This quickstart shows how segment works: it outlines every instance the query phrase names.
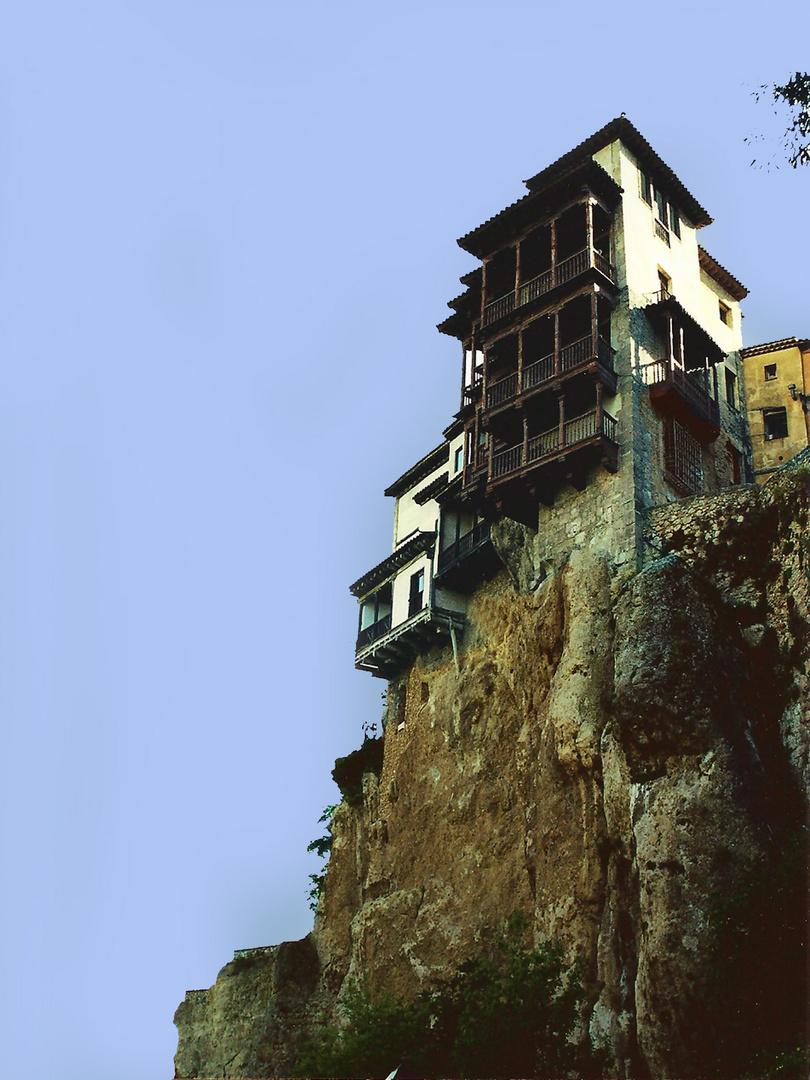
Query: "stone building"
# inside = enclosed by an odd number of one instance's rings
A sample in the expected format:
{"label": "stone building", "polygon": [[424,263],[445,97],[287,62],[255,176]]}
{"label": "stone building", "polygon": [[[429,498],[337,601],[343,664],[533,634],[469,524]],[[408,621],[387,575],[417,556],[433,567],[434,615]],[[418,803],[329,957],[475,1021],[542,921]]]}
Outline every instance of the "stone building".
{"label": "stone building", "polygon": [[356,665],[388,679],[430,646],[456,640],[463,627],[468,593],[500,564],[493,550],[492,525],[506,520],[524,525],[540,576],[575,548],[591,548],[616,568],[637,568],[644,559],[644,526],[650,508],[688,496],[714,493],[753,476],[742,363],[740,302],[748,291],[698,243],[698,232],[713,220],[627,118],[621,116],[526,182],[529,192],[457,241],[480,263],[461,279],[465,291],[448,303],[453,312],[438,328],[461,343],[461,403],[440,444],[385,491],[396,498],[393,552],[351,586],[361,606]]}
{"label": "stone building", "polygon": [[761,482],[810,444],[810,341],[793,337],[742,349],[741,354],[748,393],[747,409],[751,436],[754,472],[757,482]]}

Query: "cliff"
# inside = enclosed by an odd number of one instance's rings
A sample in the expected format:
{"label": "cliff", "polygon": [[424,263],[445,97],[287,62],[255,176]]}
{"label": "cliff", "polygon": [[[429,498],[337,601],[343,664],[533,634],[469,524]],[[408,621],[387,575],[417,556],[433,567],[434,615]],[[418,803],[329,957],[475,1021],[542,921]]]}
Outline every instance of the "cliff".
{"label": "cliff", "polygon": [[652,512],[646,530],[648,562],[638,574],[616,569],[595,549],[576,550],[558,567],[540,563],[540,543],[528,529],[502,521],[494,532],[505,570],[475,593],[470,624],[458,657],[434,651],[388,688],[383,769],[365,776],[362,805],[340,804],[333,817],[333,848],[315,929],[305,941],[242,954],[224,968],[210,991],[192,991],[178,1010],[177,1078],[286,1076],[318,1012],[334,1009],[348,978],[361,976],[398,994],[411,995],[430,977],[450,970],[494,938],[516,909],[528,918],[537,941],[555,937],[583,961],[587,996],[582,1033],[610,1047],[616,1077],[736,1076],[767,1033],[772,1043],[793,1036],[802,995],[810,722],[810,546],[807,463],[780,472],[769,484],[674,504]]}

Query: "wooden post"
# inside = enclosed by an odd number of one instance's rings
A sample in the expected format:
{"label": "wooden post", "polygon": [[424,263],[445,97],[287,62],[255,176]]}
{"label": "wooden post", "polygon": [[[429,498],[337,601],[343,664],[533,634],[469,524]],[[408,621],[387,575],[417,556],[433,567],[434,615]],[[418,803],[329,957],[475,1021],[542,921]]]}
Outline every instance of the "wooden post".
{"label": "wooden post", "polygon": [[552,218],[550,222],[550,249],[551,269],[550,278],[552,288],[556,283],[556,218]]}
{"label": "wooden post", "polygon": [[[462,374],[461,403],[460,407],[463,409],[465,404],[466,378],[467,374],[467,363],[466,359],[467,351],[465,343],[462,341]],[[470,352],[471,356],[470,367],[470,383],[472,383],[472,372],[474,364],[474,352],[471,347]],[[472,337],[469,342],[472,344]]]}
{"label": "wooden post", "polygon": [[559,392],[558,397],[559,419],[558,442],[558,449],[562,449],[565,444],[565,404],[564,393]]}
{"label": "wooden post", "polygon": [[598,330],[597,307],[597,287],[594,286],[591,296],[591,311],[592,333],[592,356],[598,357]]}
{"label": "wooden post", "polygon": [[484,260],[482,264],[481,302],[481,326],[485,326],[485,313],[487,290],[487,272],[488,260]]}
{"label": "wooden post", "polygon": [[520,265],[521,243],[519,240],[515,247],[516,254],[515,261],[515,274],[514,297],[514,306],[516,310],[520,305],[519,293],[520,291]]}
{"label": "wooden post", "polygon": [[589,255],[589,266],[595,266],[595,254],[593,228],[593,204],[589,195],[586,202],[586,245]]}
{"label": "wooden post", "polygon": [[554,375],[560,375],[560,343],[559,320],[559,308],[553,312],[554,324]]}
{"label": "wooden post", "polygon": [[603,433],[602,427],[603,423],[603,386],[601,381],[597,377],[596,384],[596,433],[600,435]]}
{"label": "wooden post", "polygon": [[520,395],[523,389],[522,375],[523,359],[523,330],[521,329],[518,333],[517,375],[517,394]]}
{"label": "wooden post", "polygon": [[524,411],[522,419],[523,423],[523,437],[522,460],[522,465],[524,466],[528,465],[528,417]]}

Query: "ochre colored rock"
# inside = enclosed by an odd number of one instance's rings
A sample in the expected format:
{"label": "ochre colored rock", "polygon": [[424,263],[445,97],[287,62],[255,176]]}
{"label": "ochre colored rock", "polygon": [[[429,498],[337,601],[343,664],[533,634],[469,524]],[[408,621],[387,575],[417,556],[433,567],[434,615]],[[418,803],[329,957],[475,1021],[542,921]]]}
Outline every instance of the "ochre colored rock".
{"label": "ochre colored rock", "polygon": [[[686,1078],[728,1072],[744,1032],[729,1028],[737,986],[725,986],[721,932],[733,907],[759,895],[757,881],[780,875],[781,859],[800,829],[808,804],[810,605],[807,470],[786,471],[760,490],[744,489],[663,508],[650,517],[650,545],[658,557],[633,576],[617,576],[602,556],[581,550],[542,581],[531,530],[502,527],[498,540],[511,566],[477,592],[457,665],[451,650],[426,655],[389,687],[383,771],[365,777],[362,806],[340,805],[333,819],[334,843],[315,931],[302,943],[283,945],[226,965],[211,990],[192,993],[178,1011],[177,1077],[265,1077],[286,1075],[319,1010],[338,1012],[348,979],[357,977],[406,997],[488,945],[516,909],[527,917],[535,942],[557,937],[582,962],[587,996],[582,1031],[610,1047],[615,1077]],[[785,942],[769,941],[752,932],[747,971],[768,982],[767,948],[789,958]],[[706,1054],[717,1054],[716,1071],[707,1073]]]}

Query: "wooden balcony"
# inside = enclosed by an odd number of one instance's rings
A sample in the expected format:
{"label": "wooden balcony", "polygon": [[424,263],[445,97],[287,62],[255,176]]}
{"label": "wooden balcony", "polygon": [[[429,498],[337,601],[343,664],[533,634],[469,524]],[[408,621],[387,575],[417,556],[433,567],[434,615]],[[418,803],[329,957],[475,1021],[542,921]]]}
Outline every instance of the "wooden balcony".
{"label": "wooden balcony", "polygon": [[[616,449],[616,419],[601,410],[593,410],[528,439],[525,443],[516,445],[493,455],[488,478],[490,487],[560,458],[587,446],[597,446],[605,440]],[[615,472],[616,454],[608,451],[604,463]]]}
{"label": "wooden balcony", "polygon": [[444,645],[452,640],[453,635],[462,631],[466,622],[463,614],[436,607],[424,607],[399,625],[391,627],[389,616],[387,628],[361,646],[360,639],[363,633],[374,630],[387,620],[380,620],[361,633],[356,648],[355,666],[376,676],[388,679],[394,677],[402,668],[411,664],[419,656],[434,647]]}
{"label": "wooden balcony", "polygon": [[485,521],[477,523],[474,528],[439,553],[435,580],[437,584],[457,592],[467,593],[472,591],[480,582],[487,579],[501,564],[492,544],[490,533],[490,522]]}
{"label": "wooden balcony", "polygon": [[689,373],[668,359],[645,365],[641,371],[643,381],[649,388],[651,404],[663,415],[673,417],[690,430],[699,442],[706,444],[717,438],[720,430],[719,405],[709,394],[706,386],[701,384],[706,374],[702,371]]}
{"label": "wooden balcony", "polygon": [[361,630],[357,637],[356,646],[356,651],[358,653],[386,634],[391,630],[391,612],[385,616]]}
{"label": "wooden balcony", "polygon": [[521,373],[514,372],[488,385],[486,396],[486,411],[496,410],[535,390],[545,387],[556,379],[572,376],[592,368],[601,376],[601,380],[611,394],[616,391],[616,377],[613,366],[614,349],[601,336],[594,344],[593,335],[589,334],[574,342],[524,367]]}
{"label": "wooden balcony", "polygon": [[484,308],[483,325],[488,326],[562,285],[576,278],[594,268],[610,282],[616,284],[616,268],[599,252],[589,247],[581,250],[533,278],[520,284],[517,288],[488,303]]}

